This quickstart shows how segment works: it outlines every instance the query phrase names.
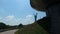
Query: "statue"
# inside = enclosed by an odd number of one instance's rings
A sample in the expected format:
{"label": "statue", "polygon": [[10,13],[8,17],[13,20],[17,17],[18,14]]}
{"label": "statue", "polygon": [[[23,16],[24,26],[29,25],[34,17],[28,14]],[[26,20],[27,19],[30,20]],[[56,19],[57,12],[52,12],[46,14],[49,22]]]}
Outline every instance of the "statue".
{"label": "statue", "polygon": [[35,23],[37,20],[37,14],[38,13],[34,14]]}
{"label": "statue", "polygon": [[60,0],[30,0],[30,3],[32,7],[33,8],[39,11],[45,11],[46,13],[46,17],[49,17],[49,24],[50,22],[49,26],[50,24],[49,28],[50,26],[49,30],[49,34],[60,34]]}

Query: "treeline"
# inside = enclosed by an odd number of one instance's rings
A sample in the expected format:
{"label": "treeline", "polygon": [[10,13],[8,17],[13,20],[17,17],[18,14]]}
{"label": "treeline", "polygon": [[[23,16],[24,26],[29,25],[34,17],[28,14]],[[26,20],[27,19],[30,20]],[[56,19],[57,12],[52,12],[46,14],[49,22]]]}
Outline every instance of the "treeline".
{"label": "treeline", "polygon": [[7,27],[7,25],[2,22],[0,22],[0,29],[6,29]]}
{"label": "treeline", "polygon": [[23,27],[23,25],[21,24],[13,26],[9,25],[4,24],[6,23],[0,22],[0,30],[3,29],[15,29]]}

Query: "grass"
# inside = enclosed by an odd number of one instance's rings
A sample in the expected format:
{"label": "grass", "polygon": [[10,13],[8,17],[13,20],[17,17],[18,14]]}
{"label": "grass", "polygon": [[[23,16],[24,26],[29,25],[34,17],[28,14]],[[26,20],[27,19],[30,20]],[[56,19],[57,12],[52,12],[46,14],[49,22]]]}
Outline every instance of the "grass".
{"label": "grass", "polygon": [[17,34],[48,34],[48,32],[44,30],[41,26],[36,23],[32,23],[34,24],[27,25],[21,28],[16,32],[14,33]]}

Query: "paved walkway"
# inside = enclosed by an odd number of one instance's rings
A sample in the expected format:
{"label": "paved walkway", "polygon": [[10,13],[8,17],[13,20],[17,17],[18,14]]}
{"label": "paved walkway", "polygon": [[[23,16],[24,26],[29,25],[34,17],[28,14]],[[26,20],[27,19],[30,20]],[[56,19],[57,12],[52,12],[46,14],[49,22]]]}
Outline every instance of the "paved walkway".
{"label": "paved walkway", "polygon": [[1,34],[13,34],[18,30],[16,29],[14,30],[7,31],[0,33]]}

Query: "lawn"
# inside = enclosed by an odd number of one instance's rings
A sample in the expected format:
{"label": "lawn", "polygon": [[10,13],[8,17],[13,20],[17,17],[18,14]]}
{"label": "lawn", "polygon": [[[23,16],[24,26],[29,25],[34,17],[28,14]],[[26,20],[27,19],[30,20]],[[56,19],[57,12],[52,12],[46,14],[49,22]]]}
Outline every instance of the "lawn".
{"label": "lawn", "polygon": [[21,28],[16,32],[14,33],[17,34],[48,34],[48,32],[42,28],[39,24],[35,23],[32,24],[28,25],[27,25]]}

